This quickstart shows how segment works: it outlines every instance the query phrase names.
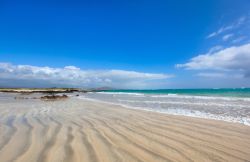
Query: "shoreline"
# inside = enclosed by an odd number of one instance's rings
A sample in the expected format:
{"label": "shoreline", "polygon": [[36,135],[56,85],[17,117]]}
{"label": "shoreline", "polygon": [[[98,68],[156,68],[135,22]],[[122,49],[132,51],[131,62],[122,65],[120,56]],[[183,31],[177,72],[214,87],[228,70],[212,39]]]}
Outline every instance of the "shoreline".
{"label": "shoreline", "polygon": [[9,93],[28,93],[26,94],[31,93],[29,94],[34,93],[66,93],[81,92],[85,92],[85,90],[74,88],[0,88],[0,92]]}
{"label": "shoreline", "polygon": [[250,160],[250,127],[242,124],[180,116],[163,114],[141,110],[129,109],[124,107],[84,100],[73,97],[65,100],[51,101],[46,102],[39,100],[7,100],[0,103],[0,130],[2,134],[0,137],[0,161],[33,162],[47,162],[51,161],[56,162],[63,161],[82,162],[101,161],[106,162],[133,161],[152,161],[156,162],[177,161],[229,161],[242,162]]}
{"label": "shoreline", "polygon": [[172,113],[165,111],[157,111],[155,108],[154,110],[146,109],[142,107],[138,107],[130,106],[123,104],[109,102],[96,99],[86,98],[82,97],[82,99],[80,96],[80,99],[85,100],[107,104],[111,104],[117,106],[121,106],[121,107],[130,109],[146,111],[151,112],[162,114],[172,115],[177,116],[181,116],[195,118],[204,119],[220,121],[232,123],[236,123],[245,125],[246,126],[250,126],[250,122],[246,119],[242,121],[240,120],[234,119],[230,119],[230,117],[224,117],[224,118],[220,116],[216,116],[212,114],[203,114],[202,117],[199,113],[200,116],[193,114],[184,114]]}
{"label": "shoreline", "polygon": [[[30,89],[24,89],[24,91],[17,89],[11,89],[13,90],[9,93],[12,94],[20,95],[13,98],[18,99],[23,99],[27,100],[27,99],[56,100],[65,99],[69,97],[70,98],[79,98],[79,99],[92,101],[106,104],[110,104],[130,109],[140,110],[164,114],[182,116],[203,119],[208,119],[226,122],[244,124],[242,125],[250,126],[250,118],[248,117],[241,117],[243,118],[237,117],[237,118],[229,116],[222,116],[204,112],[198,110],[178,109],[179,108],[171,109],[158,109],[160,108],[133,106],[121,103],[112,102],[99,99],[91,98],[84,96],[88,94],[95,94],[93,93],[102,94],[111,94],[108,92],[84,91],[79,90],[81,89],[69,89],[65,88],[61,89],[53,89],[49,88],[51,89],[42,89],[44,91],[40,92],[41,89],[35,89],[36,90]],[[246,99],[243,101],[249,101],[250,99],[250,98],[241,98],[235,99],[234,97],[233,101],[238,101],[243,99]],[[196,99],[196,98],[200,99],[200,96],[195,96],[193,97],[188,97],[191,98]],[[133,94],[143,96],[147,95],[148,94]],[[8,94],[9,92],[1,92],[0,88],[0,93],[4,93]],[[205,99],[210,99],[210,97],[206,97]],[[170,98],[173,97],[177,97],[175,96],[171,96]],[[30,94],[29,91],[33,91]],[[177,96],[181,98],[183,96]],[[213,96],[212,99],[216,99]],[[53,91],[52,93],[47,93],[50,92]],[[110,93],[116,95],[115,93]],[[161,98],[163,97],[165,96],[161,96]],[[183,97],[187,98],[186,96]],[[36,95],[36,97],[33,96]],[[204,99],[204,97],[201,98]],[[117,94],[119,95],[120,93]],[[58,95],[61,94],[63,95]]]}

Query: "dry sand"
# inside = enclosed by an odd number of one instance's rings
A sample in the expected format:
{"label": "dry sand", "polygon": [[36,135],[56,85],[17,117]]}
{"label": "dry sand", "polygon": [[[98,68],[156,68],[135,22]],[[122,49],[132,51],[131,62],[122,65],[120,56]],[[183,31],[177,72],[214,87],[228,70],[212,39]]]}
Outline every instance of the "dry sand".
{"label": "dry sand", "polygon": [[197,161],[201,162],[210,161],[228,161],[232,162],[243,161],[250,161],[250,127],[243,125],[211,120],[169,115],[123,108],[118,106],[71,98],[59,101],[21,100],[0,101],[0,162],[63,162],[97,162],[101,161],[110,162],[116,162],[125,161],[130,162],[139,161],[156,162],[161,161],[165,162],[170,161]]}

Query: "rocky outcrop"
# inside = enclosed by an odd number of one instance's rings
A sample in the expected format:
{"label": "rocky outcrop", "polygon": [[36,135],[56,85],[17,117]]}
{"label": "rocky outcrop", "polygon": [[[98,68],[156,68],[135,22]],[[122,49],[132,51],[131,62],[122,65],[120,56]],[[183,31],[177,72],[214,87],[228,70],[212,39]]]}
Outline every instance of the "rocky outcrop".
{"label": "rocky outcrop", "polygon": [[42,96],[41,99],[44,100],[54,100],[63,99],[67,99],[68,97],[68,96],[64,94],[62,95],[50,95]]}

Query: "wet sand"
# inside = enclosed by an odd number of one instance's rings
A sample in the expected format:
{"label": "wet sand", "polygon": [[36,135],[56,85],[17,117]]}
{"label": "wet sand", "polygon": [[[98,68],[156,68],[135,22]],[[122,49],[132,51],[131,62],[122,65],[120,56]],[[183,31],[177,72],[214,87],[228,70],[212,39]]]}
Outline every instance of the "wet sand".
{"label": "wet sand", "polygon": [[241,161],[243,162],[250,161],[250,126],[220,121],[162,114],[138,110],[129,109],[118,106],[73,98],[57,101],[25,100],[0,100],[0,162],[63,162],[118,162],[122,161],[129,162],[137,161],[156,162],[160,161],[164,162],[173,161],[197,161],[201,162],[210,161],[227,161],[234,162]]}

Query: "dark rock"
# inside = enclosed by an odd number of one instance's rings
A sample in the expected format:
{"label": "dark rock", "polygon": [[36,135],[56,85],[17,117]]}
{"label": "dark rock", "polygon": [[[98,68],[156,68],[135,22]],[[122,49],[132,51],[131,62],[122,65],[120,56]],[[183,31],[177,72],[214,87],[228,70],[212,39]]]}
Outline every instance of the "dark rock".
{"label": "dark rock", "polygon": [[42,96],[41,99],[44,100],[53,100],[64,99],[68,98],[68,96],[64,94],[62,95],[50,95]]}

